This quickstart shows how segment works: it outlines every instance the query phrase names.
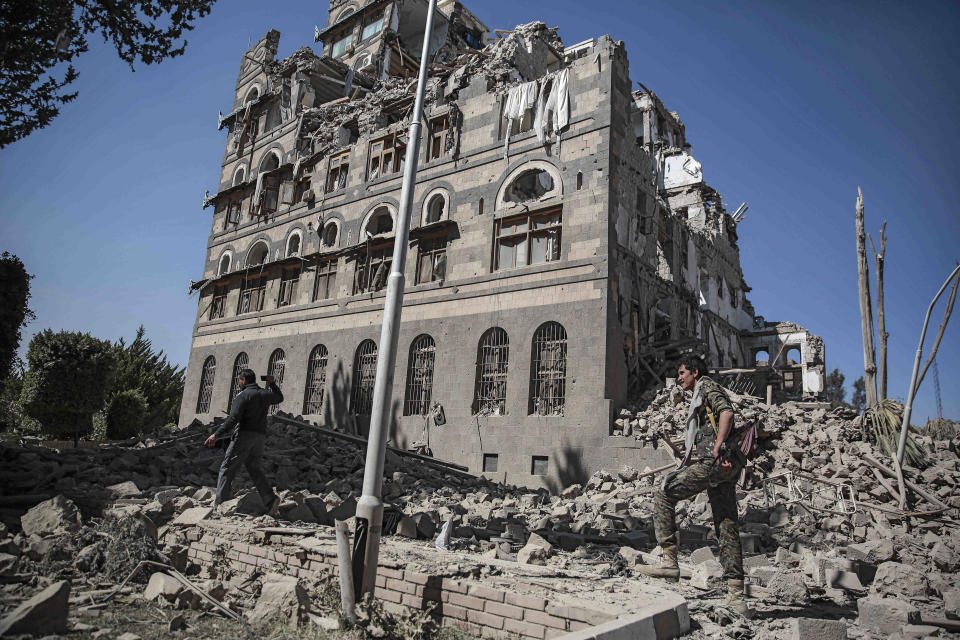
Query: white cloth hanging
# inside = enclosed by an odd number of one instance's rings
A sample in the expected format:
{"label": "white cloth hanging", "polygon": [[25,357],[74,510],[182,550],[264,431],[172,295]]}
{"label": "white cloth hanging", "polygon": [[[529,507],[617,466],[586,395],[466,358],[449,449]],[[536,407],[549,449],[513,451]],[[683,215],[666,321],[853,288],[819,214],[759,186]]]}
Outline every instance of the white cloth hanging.
{"label": "white cloth hanging", "polygon": [[514,119],[522,119],[526,111],[531,108],[536,104],[538,92],[538,85],[536,81],[531,81],[512,87],[509,91],[504,106],[504,116],[507,120],[507,128],[504,146],[504,158],[507,158],[509,150],[510,136],[512,128],[512,123]]}

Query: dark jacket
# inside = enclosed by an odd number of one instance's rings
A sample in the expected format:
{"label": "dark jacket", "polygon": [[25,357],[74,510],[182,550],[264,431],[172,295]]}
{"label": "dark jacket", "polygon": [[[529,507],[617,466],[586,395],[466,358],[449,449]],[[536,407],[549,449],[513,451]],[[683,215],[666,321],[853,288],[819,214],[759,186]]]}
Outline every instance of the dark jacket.
{"label": "dark jacket", "polygon": [[256,383],[246,384],[243,389],[233,400],[229,417],[217,428],[214,434],[218,439],[228,434],[233,435],[231,431],[235,425],[237,431],[249,431],[261,433],[266,433],[267,426],[266,421],[270,405],[277,404],[283,401],[283,396],[278,385],[271,383],[267,389],[261,388]]}

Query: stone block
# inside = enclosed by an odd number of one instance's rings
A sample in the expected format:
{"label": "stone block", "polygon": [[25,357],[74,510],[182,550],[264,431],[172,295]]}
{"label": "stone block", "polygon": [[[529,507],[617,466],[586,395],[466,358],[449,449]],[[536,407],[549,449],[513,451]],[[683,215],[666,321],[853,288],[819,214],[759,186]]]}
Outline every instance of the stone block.
{"label": "stone block", "polygon": [[208,517],[213,510],[211,507],[194,507],[184,511],[169,524],[174,525],[188,527],[196,526],[200,522]]}
{"label": "stone block", "polygon": [[878,568],[871,587],[871,592],[880,595],[890,595],[903,596],[909,599],[927,597],[929,590],[929,585],[923,570],[915,566],[890,561],[882,563]]}
{"label": "stone block", "polygon": [[709,561],[716,561],[716,557],[711,548],[706,546],[697,549],[690,554],[690,563],[699,564]]}
{"label": "stone block", "polygon": [[889,637],[898,632],[904,624],[917,624],[920,620],[920,613],[917,608],[904,600],[874,596],[870,596],[857,600],[859,616],[858,621],[860,626],[867,630],[885,634]]}
{"label": "stone block", "polygon": [[152,601],[161,596],[169,602],[173,602],[184,587],[180,582],[173,577],[163,572],[155,572],[151,576],[147,586],[142,594],[145,599]]}
{"label": "stone block", "polygon": [[945,618],[953,620],[960,620],[960,590],[948,590],[943,593],[943,597],[945,613]]}
{"label": "stone block", "polygon": [[81,517],[79,511],[73,502],[61,495],[59,495],[36,505],[27,511],[21,518],[21,523],[24,535],[28,536],[32,535],[45,536],[77,531],[81,525]]}
{"label": "stone block", "polygon": [[119,499],[136,497],[140,495],[141,491],[133,481],[127,481],[111,485],[106,488],[110,493],[113,498]]}
{"label": "stone block", "polygon": [[0,622],[0,636],[11,636],[21,634],[41,635],[52,634],[62,634],[67,632],[68,622],[70,583],[66,581],[60,581],[49,586],[19,605]]}
{"label": "stone block", "polygon": [[797,618],[792,620],[790,625],[791,633],[790,640],[847,640],[847,635],[846,624],[842,621],[811,618]]}

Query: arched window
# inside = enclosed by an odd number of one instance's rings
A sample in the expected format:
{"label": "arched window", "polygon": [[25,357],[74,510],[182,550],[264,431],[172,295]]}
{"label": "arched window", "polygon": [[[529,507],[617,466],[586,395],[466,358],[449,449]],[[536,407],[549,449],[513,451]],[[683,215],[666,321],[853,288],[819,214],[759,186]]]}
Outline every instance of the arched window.
{"label": "arched window", "polygon": [[258,99],[259,95],[259,88],[255,86],[248,91],[244,100],[245,104]]}
{"label": "arched window", "polygon": [[238,378],[241,372],[248,367],[249,362],[248,355],[244,352],[240,352],[235,359],[228,397],[227,413],[229,413],[232,407],[232,403],[237,394],[242,390]]}
{"label": "arched window", "polygon": [[265,155],[261,161],[260,166],[260,172],[267,172],[279,168],[279,158],[275,152],[272,152]]}
{"label": "arched window", "polygon": [[286,253],[286,257],[300,256],[301,235],[299,231],[295,231],[288,239]]}
{"label": "arched window", "polygon": [[216,362],[214,356],[209,356],[204,362],[201,374],[198,398],[196,413],[200,414],[209,412],[216,368]]}
{"label": "arched window", "polygon": [[303,413],[308,414],[319,414],[323,406],[328,350],[323,344],[314,347],[308,360]]}
{"label": "arched window", "polygon": [[432,382],[434,373],[435,353],[435,342],[431,336],[423,334],[415,338],[411,345],[408,363],[406,390],[404,408],[404,415],[427,415],[430,409],[432,394]]}
{"label": "arched window", "polygon": [[531,169],[520,174],[508,187],[505,194],[505,201],[520,203],[538,199],[555,190],[554,180],[550,173],[541,169]]}
{"label": "arched window", "polygon": [[769,352],[765,349],[762,349],[755,351],[754,358],[756,367],[763,367],[769,365]]}
{"label": "arched window", "polygon": [[351,403],[352,412],[356,415],[369,415],[371,411],[375,379],[377,355],[377,346],[374,341],[369,339],[361,342],[356,351],[353,373],[353,385]]}
{"label": "arched window", "polygon": [[[281,349],[276,349],[271,355],[268,364],[268,375],[272,375],[275,379],[276,385],[282,389],[285,367],[285,352]],[[274,415],[278,412],[280,404],[270,405],[269,414]]]}
{"label": "arched window", "polygon": [[365,232],[371,235],[387,234],[393,232],[393,217],[389,208],[385,205],[381,205],[374,210],[370,216],[365,227]]}
{"label": "arched window", "polygon": [[248,256],[246,264],[247,267],[258,266],[266,263],[269,253],[268,245],[263,241],[258,241],[251,249],[248,253]]}
{"label": "arched window", "polygon": [[233,178],[232,186],[236,186],[244,182],[245,176],[245,166],[241,166],[237,168]]}
{"label": "arched window", "polygon": [[539,415],[563,415],[565,402],[565,377],[566,371],[567,337],[564,327],[553,321],[542,324],[534,333],[532,345],[529,413]]}
{"label": "arched window", "polygon": [[422,219],[422,224],[431,224],[439,221],[447,217],[447,198],[445,192],[439,191],[428,197],[425,203]]}
{"label": "arched window", "polygon": [[275,128],[281,124],[281,117],[279,105],[273,104],[268,108],[266,118],[265,127],[265,131],[269,131]]}
{"label": "arched window", "polygon": [[230,252],[225,252],[222,256],[219,263],[218,272],[218,276],[222,276],[230,272],[231,262],[232,257]]}
{"label": "arched window", "polygon": [[801,356],[801,352],[800,348],[796,346],[788,347],[785,358],[785,362],[786,366],[799,366],[802,361]]}
{"label": "arched window", "polygon": [[478,347],[474,405],[473,410],[475,414],[494,415],[506,415],[506,405],[507,377],[509,353],[509,341],[507,333],[501,327],[494,327],[485,332],[481,338]]}
{"label": "arched window", "polygon": [[332,220],[324,225],[321,237],[321,244],[323,248],[334,248],[337,244],[339,233],[339,225],[336,221]]}

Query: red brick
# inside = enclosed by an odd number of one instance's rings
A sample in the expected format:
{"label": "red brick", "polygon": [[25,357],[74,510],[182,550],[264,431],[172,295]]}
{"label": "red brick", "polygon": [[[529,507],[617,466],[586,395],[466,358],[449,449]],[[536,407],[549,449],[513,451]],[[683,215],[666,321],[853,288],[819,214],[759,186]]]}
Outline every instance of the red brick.
{"label": "red brick", "polygon": [[412,608],[419,609],[423,608],[424,602],[421,598],[413,594],[404,593],[402,596],[401,603],[407,606]]}
{"label": "red brick", "polygon": [[482,599],[458,593],[451,593],[448,600],[449,602],[463,606],[467,608],[479,611],[483,611],[484,602]]}
{"label": "red brick", "polygon": [[436,608],[435,612],[445,618],[450,618],[458,620],[466,620],[468,610],[462,607],[448,603],[443,603]]}
{"label": "red brick", "polygon": [[502,629],[504,624],[504,619],[500,616],[480,611],[471,611],[466,612],[468,621],[477,623],[483,626],[495,629]]}
{"label": "red brick", "polygon": [[469,595],[495,602],[503,602],[505,593],[503,591],[480,585],[470,585],[468,591]]}
{"label": "red brick", "polygon": [[485,606],[484,611],[507,618],[519,620],[523,619],[524,610],[518,607],[501,603],[491,602],[488,601]]}
{"label": "red brick", "polygon": [[382,587],[386,586],[386,583],[387,579],[385,576],[381,575],[377,575],[375,579],[375,586]]}
{"label": "red brick", "polygon": [[376,588],[374,594],[378,598],[390,602],[397,603],[399,604],[402,600],[402,594],[392,591],[385,589]]}
{"label": "red brick", "polygon": [[416,585],[400,580],[388,577],[386,580],[386,587],[393,590],[403,593],[412,594],[416,594]]}
{"label": "red brick", "polygon": [[520,607],[524,609],[538,611],[543,611],[546,606],[546,600],[542,598],[522,594],[506,593],[505,598],[506,603]]}
{"label": "red brick", "polygon": [[411,583],[419,585],[425,585],[432,576],[423,573],[415,572],[407,569],[404,573],[404,580]]}
{"label": "red brick", "polygon": [[403,570],[380,566],[378,569],[378,574],[381,574],[389,578],[403,579]]}
{"label": "red brick", "polygon": [[544,639],[546,627],[528,622],[514,620],[508,619],[504,619],[504,630],[513,633],[540,640]]}
{"label": "red brick", "polygon": [[524,621],[540,624],[556,629],[567,630],[567,620],[563,618],[558,617],[542,612],[527,610],[524,616]]}
{"label": "red brick", "polygon": [[613,612],[577,605],[564,605],[551,603],[545,609],[546,613],[556,616],[588,623],[592,625],[602,624],[618,617]]}
{"label": "red brick", "polygon": [[441,588],[446,591],[463,594],[467,593],[468,585],[460,581],[454,579],[444,578],[442,581]]}

